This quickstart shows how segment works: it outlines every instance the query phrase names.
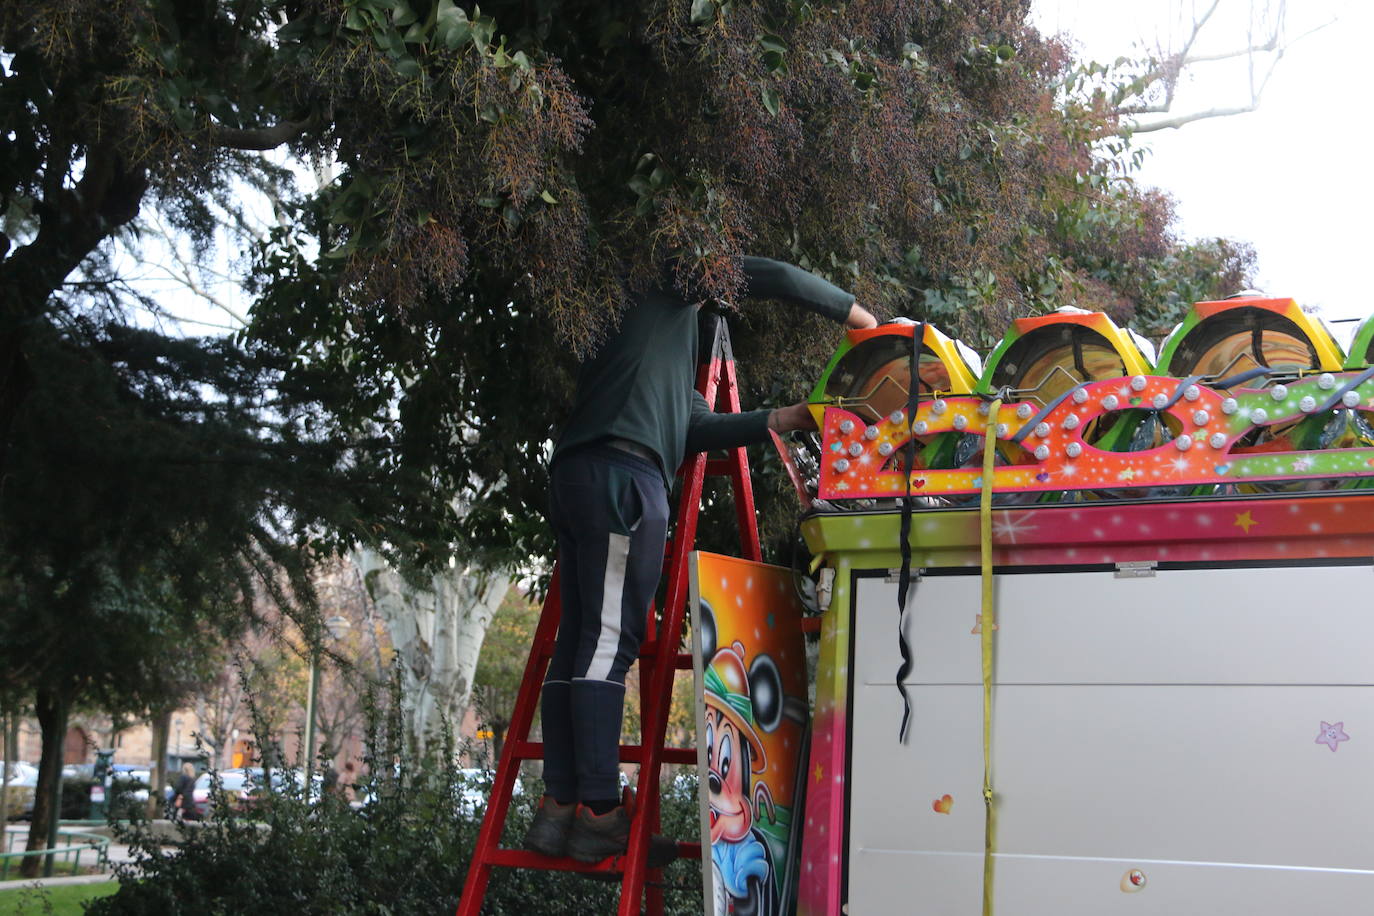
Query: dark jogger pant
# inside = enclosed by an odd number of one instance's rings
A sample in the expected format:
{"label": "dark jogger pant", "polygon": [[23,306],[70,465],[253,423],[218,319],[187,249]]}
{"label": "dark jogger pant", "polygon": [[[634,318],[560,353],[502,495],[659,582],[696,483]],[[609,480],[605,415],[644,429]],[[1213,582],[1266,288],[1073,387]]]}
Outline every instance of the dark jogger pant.
{"label": "dark jogger pant", "polygon": [[551,516],[557,537],[561,588],[561,618],[555,649],[543,687],[541,713],[544,744],[544,776],[546,791],[562,802],[612,800],[619,796],[619,750],[626,672],[637,656],[644,635],[648,609],[661,574],[668,516],[667,494],[660,472],[652,462],[609,446],[590,446],[560,456],[551,472]]}

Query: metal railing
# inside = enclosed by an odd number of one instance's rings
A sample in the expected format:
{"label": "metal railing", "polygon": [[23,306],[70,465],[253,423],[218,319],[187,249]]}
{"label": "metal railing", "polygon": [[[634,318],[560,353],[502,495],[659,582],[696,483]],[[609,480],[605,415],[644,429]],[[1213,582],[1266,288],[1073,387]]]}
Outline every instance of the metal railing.
{"label": "metal railing", "polygon": [[[90,832],[59,826],[58,835],[60,845],[55,848],[29,851],[14,851],[13,848],[25,833],[6,830],[4,836],[5,849],[0,854],[0,881],[9,880],[12,862],[38,856],[52,857],[44,870],[46,876],[51,876],[54,862],[60,861],[74,874],[80,873],[82,855],[88,853],[94,856],[93,867],[101,872],[109,871],[108,849],[111,838]],[[79,821],[75,825],[88,826],[103,822]]]}

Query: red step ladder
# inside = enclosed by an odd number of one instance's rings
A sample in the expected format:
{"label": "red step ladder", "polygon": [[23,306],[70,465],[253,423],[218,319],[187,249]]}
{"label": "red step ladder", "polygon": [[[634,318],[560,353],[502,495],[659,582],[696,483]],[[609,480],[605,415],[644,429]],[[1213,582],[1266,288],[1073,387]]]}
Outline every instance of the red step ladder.
{"label": "red step ladder", "polygon": [[[660,826],[660,772],[662,763],[696,764],[696,748],[664,748],[675,671],[693,668],[691,653],[678,651],[688,596],[688,557],[693,548],[705,477],[709,474],[730,477],[744,558],[762,560],[746,451],[738,447],[721,459],[708,459],[704,453],[690,456],[679,471],[683,479],[674,529],[665,557],[667,584],[663,610],[646,609],[649,616],[640,656],[641,744],[620,746],[620,761],[640,764],[636,793],[638,812],[632,823],[627,855],[590,865],[568,858],[551,858],[523,850],[499,847],[521,761],[542,759],[542,743],[528,740],[546,668],[552,656],[560,613],[558,571],[556,566],[539,622],[456,916],[479,916],[493,866],[612,874],[621,874],[620,916],[661,916],[663,909],[661,871],[647,868],[648,839]],[[698,368],[697,389],[718,412],[740,412],[739,391],[726,322],[717,317],[709,358]],[[679,856],[699,859],[703,853],[699,842],[679,842]]]}

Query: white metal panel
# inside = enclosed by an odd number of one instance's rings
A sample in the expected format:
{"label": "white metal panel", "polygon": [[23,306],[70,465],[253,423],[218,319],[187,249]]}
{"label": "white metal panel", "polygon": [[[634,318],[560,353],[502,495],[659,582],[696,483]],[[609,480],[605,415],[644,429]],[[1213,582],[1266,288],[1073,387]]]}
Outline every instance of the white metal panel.
{"label": "white metal panel", "polygon": [[[998,679],[1006,683],[1374,684],[1374,569],[1367,565],[1213,570],[1164,570],[1149,578],[1119,579],[1111,572],[1035,573],[997,576]],[[980,675],[979,637],[972,632],[980,611],[978,577],[933,575],[916,582],[908,606],[908,633],[917,659],[911,683],[977,683]],[[864,606],[857,627],[856,657],[864,660],[864,680],[893,683],[900,659],[896,639],[896,586],[879,579],[861,579]]]}
{"label": "white metal panel", "polygon": [[[1350,916],[1367,912],[1374,883],[1369,874],[1337,871],[1261,869],[1236,866],[1130,860],[1060,859],[999,855],[996,862],[995,916],[1283,916],[1331,914]],[[982,854],[930,854],[868,849],[857,851],[851,859],[853,872],[863,877],[850,879],[847,913],[851,916],[975,916],[980,911]],[[1133,868],[1145,873],[1146,885],[1137,892],[1122,892],[1120,883]]]}
{"label": "white metal panel", "polygon": [[[1374,604],[1357,599],[1374,579],[1368,567],[1163,571],[1153,579],[1117,579],[1109,572],[999,576],[1004,625],[999,631],[994,760],[999,806],[998,913],[1218,913],[1289,914],[1374,898],[1374,692]],[[897,745],[901,706],[893,681],[899,659],[895,636],[895,585],[876,578],[858,580],[853,682],[849,899],[851,913],[977,913],[983,838],[981,723],[978,636],[972,633],[979,586],[977,577],[931,577],[919,583],[914,629],[917,668],[910,682],[914,713],[909,743]],[[1333,751],[1316,741],[1321,722],[1343,721],[1350,739]],[[1126,895],[1117,884],[1134,861],[1150,876],[1145,890]],[[932,804],[948,793],[954,802],[948,814],[935,812]],[[1261,586],[1240,597],[1237,577]],[[1158,607],[1169,597],[1187,606]]]}

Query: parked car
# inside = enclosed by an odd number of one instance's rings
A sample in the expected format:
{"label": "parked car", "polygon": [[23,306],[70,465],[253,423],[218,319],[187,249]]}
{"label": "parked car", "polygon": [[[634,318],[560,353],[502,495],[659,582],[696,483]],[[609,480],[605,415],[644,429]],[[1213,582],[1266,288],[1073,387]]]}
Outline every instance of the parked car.
{"label": "parked car", "polygon": [[63,780],[82,780],[89,781],[94,779],[94,773],[95,765],[91,763],[85,763],[83,764],[67,764],[63,766],[62,774]]}
{"label": "parked car", "polygon": [[[480,768],[464,768],[459,770],[459,810],[461,814],[477,815],[485,809],[490,796],[494,771]],[[524,789],[521,780],[517,779],[513,785],[513,796],[523,796]],[[622,772],[622,784],[625,778]]]}
{"label": "parked car", "polygon": [[[270,770],[270,779],[262,767],[246,767],[218,771],[218,793],[230,811],[245,812],[259,806],[270,796],[291,795],[299,798],[303,795],[304,775],[300,770],[277,768]],[[198,776],[193,793],[193,802],[201,817],[205,817],[214,809],[213,796],[216,785],[216,776],[209,771]],[[320,796],[322,783],[320,773],[312,774],[312,787],[308,797],[311,803],[317,802]]]}
{"label": "parked car", "polygon": [[11,763],[0,761],[0,765],[8,771],[10,794],[4,819],[17,818],[28,818],[32,816],[38,777],[38,767],[29,763],[18,761]]}
{"label": "parked car", "polygon": [[253,774],[250,769],[238,768],[200,774],[194,785],[192,799],[195,809],[201,818],[207,817],[212,811],[216,794],[230,810],[245,810],[251,803],[254,786]]}
{"label": "parked car", "polygon": [[111,772],[110,781],[110,794],[116,796],[121,796],[135,803],[146,803],[149,797],[149,789],[151,781],[151,771],[147,768],[120,764],[116,764]]}

